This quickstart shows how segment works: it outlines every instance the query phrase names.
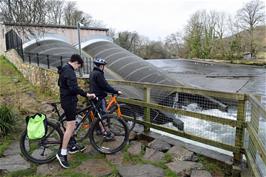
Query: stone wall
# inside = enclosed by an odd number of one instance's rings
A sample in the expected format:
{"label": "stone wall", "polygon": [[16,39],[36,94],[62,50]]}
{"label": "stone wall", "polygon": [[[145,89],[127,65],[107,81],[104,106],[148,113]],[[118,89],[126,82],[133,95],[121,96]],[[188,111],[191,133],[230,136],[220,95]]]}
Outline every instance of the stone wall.
{"label": "stone wall", "polygon": [[57,72],[53,70],[41,68],[35,65],[24,63],[23,62],[21,58],[14,49],[12,49],[5,53],[6,58],[12,63],[15,65],[18,70],[22,73],[24,77],[30,81],[33,85],[40,87],[41,90],[44,91],[51,91],[57,94],[59,93],[59,88],[57,84],[58,76]]}
{"label": "stone wall", "polygon": [[[29,80],[33,85],[38,87],[43,91],[50,91],[57,95],[59,94],[58,79],[58,75],[57,71],[50,69],[38,67],[38,66],[33,64],[23,63],[22,58],[17,54],[16,50],[13,49],[6,52],[4,54],[9,61],[15,65],[18,70],[22,73],[25,78]],[[88,87],[88,85],[86,84],[86,80],[82,78],[78,78],[78,84],[79,84],[81,88],[85,88],[86,91]]]}
{"label": "stone wall", "polygon": [[[58,79],[58,75],[57,71],[50,69],[45,68],[41,68],[36,65],[33,64],[23,63],[22,58],[17,54],[16,50],[12,49],[7,52],[4,53],[4,56],[12,63],[16,66],[16,67],[29,82],[38,87],[43,91],[51,91],[56,95],[60,94],[59,93],[59,88],[57,84]],[[85,90],[87,90],[86,88],[89,88],[84,78],[78,78],[78,83],[81,88],[85,88]]]}

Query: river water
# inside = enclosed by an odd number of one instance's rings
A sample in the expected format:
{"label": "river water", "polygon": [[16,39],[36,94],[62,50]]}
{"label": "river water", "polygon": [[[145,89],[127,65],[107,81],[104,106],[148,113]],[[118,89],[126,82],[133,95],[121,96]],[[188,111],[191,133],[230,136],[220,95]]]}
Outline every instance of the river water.
{"label": "river water", "polygon": [[266,103],[265,96],[266,98],[266,68],[242,65],[225,64],[205,62],[196,62],[191,60],[179,59],[164,59],[162,60],[148,60],[148,62],[159,68],[163,71],[167,73],[169,76],[186,85],[213,90],[225,91],[232,92],[241,92],[254,93],[263,96],[263,103]]}
{"label": "river water", "polygon": [[[161,71],[165,72],[170,77],[187,86],[191,86],[205,89],[231,92],[235,92],[256,94],[261,97],[261,102],[266,108],[266,68],[242,65],[237,65],[195,61],[182,59],[163,59],[161,60],[148,60],[148,62],[157,67]],[[176,115],[176,117],[184,122],[184,131],[210,139],[233,145],[235,140],[235,128],[228,126],[215,123],[212,123],[190,117]],[[183,109],[226,118],[235,120],[237,115],[236,107],[229,107],[228,112],[223,112],[217,109],[213,109],[205,110],[196,103],[191,103],[191,104],[184,106]],[[266,148],[266,123],[265,119],[261,118],[259,132],[260,137]],[[262,176],[266,176],[266,168],[259,157],[257,155],[257,163],[261,170]],[[208,148],[231,155],[231,153],[216,148],[208,147]],[[166,126],[173,128],[176,128],[169,122]],[[171,135],[169,136],[186,141],[185,139]],[[206,146],[198,142],[198,146]],[[247,117],[249,117],[251,113],[247,113]]]}

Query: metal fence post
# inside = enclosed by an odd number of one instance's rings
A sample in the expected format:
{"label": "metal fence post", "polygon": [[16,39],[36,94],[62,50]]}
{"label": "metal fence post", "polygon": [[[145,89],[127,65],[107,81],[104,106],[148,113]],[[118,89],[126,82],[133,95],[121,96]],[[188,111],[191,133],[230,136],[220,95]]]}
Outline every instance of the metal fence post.
{"label": "metal fence post", "polygon": [[31,64],[31,57],[29,52],[28,56],[29,60],[29,64]]}
{"label": "metal fence post", "polygon": [[91,74],[92,70],[92,66],[93,58],[91,56],[89,63],[90,71],[89,71]]}
{"label": "metal fence post", "polygon": [[37,64],[39,67],[39,54],[38,53],[36,54],[37,60]]}
{"label": "metal fence post", "polygon": [[246,98],[245,100],[238,100],[237,109],[237,124],[235,138],[235,147],[237,148],[237,152],[234,152],[233,155],[234,155],[233,160],[233,176],[239,176],[241,172],[241,170],[240,166],[243,156],[242,152],[244,136],[245,122],[245,102]]}
{"label": "metal fence post", "polygon": [[[150,103],[150,94],[151,88],[149,87],[145,87],[144,90],[144,100],[146,103]],[[150,123],[150,108],[146,107],[144,109],[144,119],[145,121]],[[150,131],[150,127],[144,126],[144,132],[148,132]]]}
{"label": "metal fence post", "polygon": [[86,66],[87,74],[89,74],[89,68],[88,70],[89,65],[88,62],[88,58],[86,58]]}
{"label": "metal fence post", "polygon": [[25,61],[25,56],[23,52],[22,59],[24,63]]}
{"label": "metal fence post", "polygon": [[49,55],[47,55],[47,62],[48,70],[50,68],[49,57]]}
{"label": "metal fence post", "polygon": [[63,62],[62,58],[64,57],[60,56],[60,58],[61,68],[63,66]]}

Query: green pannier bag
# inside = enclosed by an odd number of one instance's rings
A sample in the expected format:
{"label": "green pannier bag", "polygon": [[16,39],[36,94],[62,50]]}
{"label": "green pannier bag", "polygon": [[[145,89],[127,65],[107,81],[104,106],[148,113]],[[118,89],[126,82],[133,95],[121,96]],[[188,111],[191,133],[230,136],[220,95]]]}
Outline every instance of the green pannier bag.
{"label": "green pannier bag", "polygon": [[28,116],[26,117],[27,129],[27,135],[29,139],[39,139],[45,136],[47,128],[47,122],[46,115],[41,113],[38,113],[32,116]]}

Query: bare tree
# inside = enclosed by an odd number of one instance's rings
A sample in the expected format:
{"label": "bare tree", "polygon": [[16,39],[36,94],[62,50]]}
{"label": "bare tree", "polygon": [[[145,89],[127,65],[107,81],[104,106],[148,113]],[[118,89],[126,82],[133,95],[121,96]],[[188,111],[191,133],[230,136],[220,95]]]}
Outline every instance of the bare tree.
{"label": "bare tree", "polygon": [[264,5],[263,1],[257,0],[252,0],[244,5],[244,7],[240,9],[237,13],[237,17],[241,28],[248,31],[250,36],[249,35],[250,49],[250,53],[253,58],[256,52],[256,48],[254,42],[253,36],[255,27],[261,24],[265,23],[265,3]]}
{"label": "bare tree", "polygon": [[169,55],[167,51],[164,47],[164,44],[160,41],[151,41],[148,43],[149,44],[145,46],[146,50],[146,56],[144,56],[144,58],[151,59],[164,59],[169,58]]}
{"label": "bare tree", "polygon": [[226,58],[226,49],[225,45],[226,45],[224,37],[225,37],[225,33],[227,32],[226,18],[226,14],[222,12],[213,11],[212,10],[211,15],[213,19],[213,35],[211,39],[211,48],[210,57],[213,58],[220,59],[224,59],[225,56]]}
{"label": "bare tree", "polygon": [[[46,12],[47,10],[46,1],[42,0],[4,0],[0,1],[0,9],[3,21],[7,23],[12,23],[21,24],[17,26],[12,27],[16,32],[24,34],[23,36],[26,36],[27,39],[29,35],[34,36],[36,36],[36,30],[30,30],[29,25],[32,24],[45,24],[46,22]],[[43,33],[43,29],[39,28],[38,31],[38,35]]]}
{"label": "bare tree", "polygon": [[225,57],[225,44],[224,37],[227,30],[225,21],[227,16],[222,12],[212,11],[208,12],[205,10],[197,11],[197,12],[193,14],[188,23],[185,30],[185,48],[187,52],[187,57],[206,58],[221,58]]}
{"label": "bare tree", "polygon": [[216,21],[215,32],[219,39],[222,39],[223,38],[226,31],[226,26],[227,28],[226,24],[225,19],[226,21],[226,14],[222,12],[217,12],[215,16],[216,19],[214,20]]}
{"label": "bare tree", "polygon": [[82,24],[87,27],[105,27],[105,25],[100,21],[93,19],[93,17],[89,14],[82,12],[81,16]]}
{"label": "bare tree", "polygon": [[113,39],[114,41],[116,37],[116,34],[115,29],[111,28],[110,27],[107,33],[107,35]]}
{"label": "bare tree", "polygon": [[74,24],[73,16],[77,16],[77,13],[74,13],[77,11],[76,2],[70,1],[68,1],[65,6],[64,9],[64,21],[65,25],[72,26],[77,24],[75,22]]}
{"label": "bare tree", "polygon": [[241,30],[240,26],[238,22],[238,20],[231,16],[228,16],[226,25],[228,30],[228,38],[226,39],[227,45],[226,53],[227,57],[231,60],[235,58],[239,59],[240,57],[241,59],[241,54],[243,51],[243,44],[242,39],[243,41],[243,35],[240,35]]}
{"label": "bare tree", "polygon": [[170,35],[166,37],[165,42],[165,47],[167,51],[170,55],[171,57],[175,57],[179,56],[179,50],[181,49],[182,45],[183,42],[182,37],[180,33],[176,32],[177,33],[170,34]]}
{"label": "bare tree", "polygon": [[0,3],[0,7],[5,22],[14,23],[33,24],[45,24],[45,17],[47,8],[46,7],[46,1],[40,0],[2,0]]}
{"label": "bare tree", "polygon": [[85,13],[82,11],[78,10],[78,8],[76,6],[76,2],[70,1],[66,3],[64,10],[64,17],[65,25],[72,26],[76,26],[78,22],[79,22],[86,26],[92,26],[90,25],[94,23],[94,21],[90,15]]}
{"label": "bare tree", "polygon": [[132,52],[136,52],[136,49],[139,41],[139,37],[138,33],[134,32],[133,32],[123,31],[125,32],[120,32],[118,33],[118,37],[115,41],[116,43],[127,50],[131,51]]}
{"label": "bare tree", "polygon": [[64,0],[48,0],[47,3],[47,15],[46,13],[47,19],[47,23],[52,24],[61,25],[63,16],[63,12],[64,2],[65,4]]}
{"label": "bare tree", "polygon": [[187,52],[187,56],[185,57],[194,58],[201,58],[202,51],[201,50],[201,45],[203,36],[202,35],[204,31],[204,28],[201,16],[202,16],[202,12],[198,11],[192,15],[185,28],[185,34],[184,38],[185,42],[185,47]]}

